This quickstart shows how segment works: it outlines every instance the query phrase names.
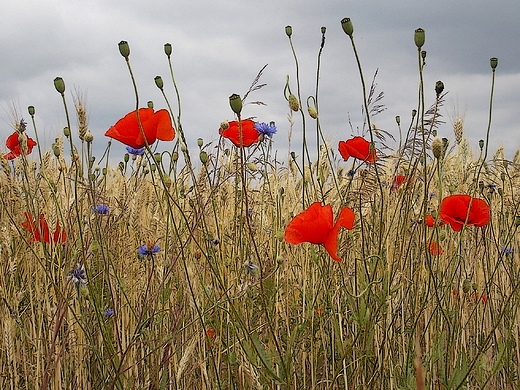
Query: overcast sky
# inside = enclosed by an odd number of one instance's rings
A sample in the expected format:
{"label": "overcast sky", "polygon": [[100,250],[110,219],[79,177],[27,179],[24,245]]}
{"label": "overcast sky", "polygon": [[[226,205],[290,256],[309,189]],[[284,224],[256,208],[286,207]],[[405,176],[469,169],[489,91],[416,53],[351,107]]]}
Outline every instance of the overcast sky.
{"label": "overcast sky", "polygon": [[[490,57],[499,57],[497,73],[490,148],[493,153],[502,144],[509,160],[520,146],[520,126],[517,118],[520,105],[520,1],[463,0],[412,1],[398,0],[363,1],[231,0],[207,1],[168,0],[144,1],[124,0],[48,0],[44,1],[4,0],[0,20],[0,116],[0,138],[3,142],[12,131],[12,105],[19,108],[19,116],[28,119],[27,106],[34,105],[40,141],[46,149],[66,124],[60,97],[53,87],[53,79],[59,75],[66,81],[68,101],[72,108],[75,89],[85,97],[96,150],[103,150],[109,140],[102,134],[120,118],[135,108],[135,98],[125,62],[118,51],[118,41],[129,41],[131,52],[130,59],[138,85],[142,106],[152,99],[158,109],[166,106],[153,78],[162,75],[170,101],[176,101],[163,48],[166,41],[173,45],[173,66],[182,101],[182,124],[191,147],[199,136],[207,142],[218,139],[219,124],[226,119],[233,120],[227,98],[233,93],[244,94],[261,67],[268,64],[261,81],[266,87],[250,95],[250,100],[262,100],[267,106],[245,106],[243,114],[264,122],[275,121],[279,130],[273,142],[281,149],[286,148],[289,125],[286,118],[288,110],[283,94],[286,76],[290,75],[292,91],[296,90],[295,65],[285,31],[285,25],[292,25],[294,45],[298,55],[303,99],[314,93],[316,64],[323,26],[327,27],[326,41],[321,60],[320,101],[320,120],[326,136],[334,145],[359,132],[363,122],[361,86],[349,39],[341,29],[340,20],[350,16],[354,25],[354,34],[367,82],[378,68],[377,90],[385,93],[384,103],[388,109],[373,120],[377,126],[398,136],[394,118],[400,114],[404,128],[408,125],[411,111],[416,107],[418,82],[417,51],[413,40],[414,30],[420,26],[426,30],[426,51],[425,84],[428,106],[434,102],[434,84],[442,79],[448,92],[442,114],[446,123],[439,128],[439,135],[448,137],[454,145],[452,122],[457,114],[465,118],[464,130],[476,153],[478,140],[486,136],[491,80]],[[296,116],[292,143],[299,151],[301,118]],[[112,155],[124,154],[124,147],[114,140]],[[28,132],[31,137],[35,132],[29,124]]]}

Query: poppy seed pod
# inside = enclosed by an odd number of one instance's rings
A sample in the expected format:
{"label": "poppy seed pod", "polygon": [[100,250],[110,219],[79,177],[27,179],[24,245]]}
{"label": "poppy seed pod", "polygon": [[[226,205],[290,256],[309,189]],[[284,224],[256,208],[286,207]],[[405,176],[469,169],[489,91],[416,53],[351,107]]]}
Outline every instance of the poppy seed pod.
{"label": "poppy seed pod", "polygon": [[65,85],[64,80],[60,77],[56,77],[54,80],[54,84],[55,88],[59,93],[63,95],[65,91]]}
{"label": "poppy seed pod", "polygon": [[419,49],[424,45],[425,41],[425,31],[421,28],[419,28],[415,30],[414,36],[414,40],[416,45]]}
{"label": "poppy seed pod", "polygon": [[197,140],[197,144],[199,148],[203,146],[203,140],[202,138],[198,138]]}
{"label": "poppy seed pod", "polygon": [[324,35],[326,32],[326,27],[322,26],[324,27],[321,27],[321,33]]}
{"label": "poppy seed pod", "polygon": [[35,110],[34,106],[29,106],[28,109],[29,116],[30,115],[32,116],[35,115]]}
{"label": "poppy seed pod", "polygon": [[436,82],[435,89],[437,96],[438,96],[442,93],[444,89],[444,85],[442,81],[441,82],[440,80]]}
{"label": "poppy seed pod", "polygon": [[89,130],[88,129],[84,136],[84,141],[88,142],[86,143],[91,143],[93,141],[94,137],[91,131]]}
{"label": "poppy seed pod", "polygon": [[350,18],[343,18],[341,21],[342,28],[345,33],[350,37],[352,37],[354,29],[353,26],[352,22]]}
{"label": "poppy seed pod", "polygon": [[397,124],[400,125],[401,122],[400,117],[401,116],[396,116],[395,119]]}
{"label": "poppy seed pod", "polygon": [[128,42],[123,40],[124,41],[120,41],[118,45],[120,53],[125,59],[129,59],[128,58],[130,54],[130,50],[129,47]]}
{"label": "poppy seed pod", "polygon": [[317,119],[318,115],[318,114],[315,108],[310,106],[308,108],[308,112],[311,117],[311,118],[316,119]]}
{"label": "poppy seed pod", "polygon": [[481,150],[483,149],[484,145],[484,140],[480,139],[482,140],[479,140],[479,146]]}
{"label": "poppy seed pod", "polygon": [[130,157],[129,154],[130,153],[125,153],[124,158],[124,162],[126,163],[128,162]]}
{"label": "poppy seed pod", "polygon": [[239,115],[241,113],[242,107],[242,101],[241,97],[237,94],[232,94],[229,98],[229,102],[232,110],[235,114]]}
{"label": "poppy seed pod", "polygon": [[64,127],[63,132],[66,137],[69,137],[71,133],[69,128],[68,127]]}
{"label": "poppy seed pod", "polygon": [[290,94],[288,100],[290,109],[293,111],[299,111],[300,107],[299,101],[298,100],[294,94]]}
{"label": "poppy seed pod", "polygon": [[156,153],[155,152],[154,157],[155,162],[160,163],[162,161],[162,157],[161,153]]}
{"label": "poppy seed pod", "polygon": [[285,31],[286,35],[290,38],[292,35],[292,27],[289,25],[285,27]]}
{"label": "poppy seed pod", "polygon": [[148,101],[147,103],[147,107],[150,108],[154,109],[152,108],[154,108],[154,104],[153,101]]}
{"label": "poppy seed pod", "polygon": [[162,91],[163,89],[163,85],[164,87],[163,81],[161,76],[156,76],[154,79],[156,86]]}
{"label": "poppy seed pod", "polygon": [[164,46],[164,50],[166,55],[167,55],[169,58],[172,53],[172,45],[170,43],[166,43]]}
{"label": "poppy seed pod", "polygon": [[496,68],[498,64],[498,58],[496,57],[494,57],[490,59],[490,63],[491,67],[493,70],[496,69]]}
{"label": "poppy seed pod", "polygon": [[208,160],[208,156],[207,152],[203,151],[201,151],[199,155],[200,161],[204,164],[206,164]]}

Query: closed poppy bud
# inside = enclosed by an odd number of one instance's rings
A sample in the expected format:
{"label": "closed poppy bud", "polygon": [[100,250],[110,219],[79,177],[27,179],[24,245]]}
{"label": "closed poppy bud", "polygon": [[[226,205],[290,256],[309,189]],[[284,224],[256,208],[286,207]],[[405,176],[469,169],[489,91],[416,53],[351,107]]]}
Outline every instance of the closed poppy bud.
{"label": "closed poppy bud", "polygon": [[412,112],[412,119],[416,116],[417,112],[417,110],[413,109]]}
{"label": "closed poppy bud", "polygon": [[229,127],[229,121],[225,120],[227,121],[223,121],[220,125],[220,128],[223,130],[227,130]]}
{"label": "closed poppy bud", "polygon": [[315,108],[310,106],[308,108],[309,115],[314,119],[317,119],[318,115],[318,114]]}
{"label": "closed poppy bud", "polygon": [[416,45],[419,49],[424,45],[425,41],[425,31],[421,28],[419,28],[415,30],[414,39]]}
{"label": "closed poppy bud", "polygon": [[438,96],[442,93],[444,89],[444,85],[442,81],[441,82],[440,80],[436,82],[435,89],[437,96]]}
{"label": "closed poppy bud", "polygon": [[162,157],[161,153],[155,153],[154,156],[154,160],[158,163],[160,163],[162,161]]}
{"label": "closed poppy bud", "polygon": [[503,196],[503,188],[498,188],[498,190],[497,190],[499,195],[502,196]]}
{"label": "closed poppy bud", "polygon": [[256,164],[251,162],[247,162],[249,163],[246,163],[246,167],[251,171],[254,172],[258,171],[258,168]]}
{"label": "closed poppy bud", "polygon": [[162,180],[165,187],[168,188],[171,186],[172,182],[172,180],[168,174],[164,173],[162,176]]}
{"label": "closed poppy bud", "polygon": [[84,141],[86,141],[87,143],[91,143],[93,141],[94,137],[90,130],[87,130],[86,134],[85,132]]}
{"label": "closed poppy bud", "polygon": [[483,149],[484,145],[484,140],[479,140],[479,146],[481,150]]}
{"label": "closed poppy bud", "polygon": [[479,184],[479,189],[482,191],[484,188],[484,183],[481,179],[478,184]]}
{"label": "closed poppy bud", "polygon": [[465,279],[463,282],[463,288],[462,288],[464,293],[469,293],[471,285],[471,283],[469,279]]}
{"label": "closed poppy bud", "polygon": [[343,18],[341,21],[342,28],[345,33],[350,37],[352,37],[354,29],[353,26],[352,22],[350,18]]}
{"label": "closed poppy bud", "polygon": [[295,152],[291,152],[290,154],[292,159],[295,160],[296,158],[296,156]]}
{"label": "closed poppy bud", "polygon": [[400,121],[400,116],[396,116],[395,119],[397,124],[400,125],[401,119]]}
{"label": "closed poppy bud", "polygon": [[154,104],[153,101],[148,101],[147,103],[147,107],[150,108],[154,109],[152,108],[154,108]]}
{"label": "closed poppy bud", "polygon": [[236,94],[232,94],[229,98],[229,102],[232,110],[237,115],[241,113],[242,107],[242,100],[240,96]]}
{"label": "closed poppy bud", "polygon": [[71,133],[69,128],[67,127],[66,126],[63,130],[64,135],[67,137],[69,137]]}
{"label": "closed poppy bud", "polygon": [[321,27],[321,33],[324,34],[325,34],[326,30],[326,27],[322,26],[324,27]]}
{"label": "closed poppy bud", "polygon": [[198,138],[197,143],[198,147],[202,147],[203,145],[203,140],[202,138]]}
{"label": "closed poppy bud", "polygon": [[179,161],[178,160],[179,156],[178,152],[174,152],[173,151],[172,156],[171,158],[173,162]]}
{"label": "closed poppy bud", "polygon": [[427,52],[425,51],[421,51],[421,57],[423,60],[424,61],[427,55]]}
{"label": "closed poppy bud", "polygon": [[102,175],[105,176],[107,175],[107,168],[103,168],[102,171]]}
{"label": "closed poppy bud", "polygon": [[441,241],[441,242],[445,240],[446,236],[446,230],[442,229],[440,229],[438,235],[439,233],[439,241]]}
{"label": "closed poppy bud", "polygon": [[60,77],[56,77],[54,80],[54,85],[56,90],[61,94],[63,94],[65,91],[65,85],[64,80]]}
{"label": "closed poppy bud", "polygon": [[297,111],[300,109],[300,105],[298,100],[294,94],[290,94],[288,100],[290,109],[293,111]]}
{"label": "closed poppy bud", "polygon": [[120,53],[125,59],[128,59],[130,52],[129,46],[127,41],[120,41],[118,45]]}
{"label": "closed poppy bud", "polygon": [[475,292],[478,288],[478,285],[475,283],[472,284],[472,288]]}
{"label": "closed poppy bud", "polygon": [[200,161],[204,164],[206,164],[208,160],[208,157],[207,152],[203,151],[201,151],[199,155]]}
{"label": "closed poppy bud", "polygon": [[164,46],[164,50],[166,55],[169,57],[172,53],[172,45],[170,43],[166,43]]}
{"label": "closed poppy bud", "polygon": [[161,76],[156,76],[154,79],[156,85],[161,91],[163,88],[163,81]]}
{"label": "closed poppy bud", "polygon": [[515,216],[515,218],[514,222],[515,226],[518,226],[516,227],[520,226],[520,216]]}
{"label": "closed poppy bud", "polygon": [[292,35],[292,27],[289,25],[285,27],[285,32],[288,37],[291,37]]}
{"label": "closed poppy bud", "polygon": [[151,164],[150,168],[151,168],[152,173],[153,173],[155,172],[157,168],[156,164]]}
{"label": "closed poppy bud", "polygon": [[35,113],[35,109],[34,106],[29,106],[28,108],[28,112],[32,117]]}
{"label": "closed poppy bud", "polygon": [[61,152],[59,147],[53,147],[53,152],[56,157],[59,157]]}
{"label": "closed poppy bud", "polygon": [[490,63],[491,67],[493,70],[496,69],[496,68],[498,64],[498,58],[496,57],[494,57],[490,59]]}
{"label": "closed poppy bud", "polygon": [[125,153],[124,157],[124,161],[126,164],[129,160],[129,154],[127,153]]}

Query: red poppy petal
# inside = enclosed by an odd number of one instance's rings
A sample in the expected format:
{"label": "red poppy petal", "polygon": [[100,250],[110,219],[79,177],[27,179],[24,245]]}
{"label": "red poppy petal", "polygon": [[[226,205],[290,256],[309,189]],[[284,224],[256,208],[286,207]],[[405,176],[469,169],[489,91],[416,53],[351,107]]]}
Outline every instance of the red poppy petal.
{"label": "red poppy petal", "polygon": [[[122,118],[104,134],[107,136],[113,138],[133,148],[139,149],[145,146],[144,138],[139,126],[136,111],[132,111]],[[138,110],[139,116],[143,130],[149,145],[156,141],[156,128],[154,125],[153,121],[149,123],[154,113],[152,108],[142,108]]]}
{"label": "red poppy petal", "polygon": [[340,141],[338,145],[338,149],[340,153],[344,160],[345,161],[347,161],[348,160],[350,156],[349,149],[345,141]]}
{"label": "red poppy petal", "polygon": [[160,140],[166,141],[170,141],[174,139],[175,134],[175,130],[172,126],[172,123],[170,115],[168,111],[164,109],[162,109],[154,113],[154,119],[156,122],[156,138]]}
{"label": "red poppy petal", "polygon": [[479,227],[485,225],[489,222],[490,218],[490,207],[484,200],[475,198],[471,201],[470,215],[468,223]]}
{"label": "red poppy petal", "polygon": [[[441,203],[439,217],[443,221],[449,223],[455,231],[460,231],[462,228],[465,222],[469,225],[482,226],[486,225],[490,219],[490,207],[484,200],[475,198],[472,199],[469,195],[452,195],[445,198]],[[469,217],[468,214],[468,208],[469,210]]]}
{"label": "red poppy petal", "polygon": [[229,127],[224,130],[220,129],[219,132],[222,136],[231,140],[235,146],[242,146],[246,147],[250,146],[254,143],[258,142],[259,133],[254,127],[254,121],[250,120],[245,120],[241,121],[242,125],[241,132],[240,134],[240,128],[238,122],[236,121],[229,122]]}
{"label": "red poppy petal", "polygon": [[296,216],[293,219],[286,228],[284,237],[286,242],[292,244],[299,244],[304,242],[308,242],[316,244],[323,244],[333,227],[332,224],[333,217],[331,205],[323,206],[318,202],[312,204],[309,208]]}
{"label": "red poppy petal", "polygon": [[18,138],[19,136],[17,132],[15,132],[9,136],[6,141],[6,147],[12,150],[17,146],[19,146],[19,142]]}
{"label": "red poppy petal", "polygon": [[355,215],[351,209],[344,207],[341,211],[335,223],[333,228],[328,235],[323,244],[325,248],[331,257],[336,261],[341,262],[341,258],[337,257],[338,237],[339,229],[342,227],[349,229],[352,229],[354,225]]}
{"label": "red poppy petal", "polygon": [[427,215],[425,218],[425,224],[429,227],[433,227],[435,224],[435,220],[431,215]]}

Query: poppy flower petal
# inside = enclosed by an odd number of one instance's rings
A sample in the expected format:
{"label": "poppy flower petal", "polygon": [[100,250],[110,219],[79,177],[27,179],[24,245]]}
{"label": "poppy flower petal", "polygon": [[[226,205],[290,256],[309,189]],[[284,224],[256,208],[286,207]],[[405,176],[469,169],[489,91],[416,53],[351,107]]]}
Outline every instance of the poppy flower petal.
{"label": "poppy flower petal", "polygon": [[350,208],[344,207],[341,211],[338,217],[334,226],[323,243],[325,248],[328,252],[331,257],[336,261],[341,262],[341,258],[337,256],[338,238],[339,229],[343,227],[350,230],[353,228],[354,224],[355,217],[354,213]]}
{"label": "poppy flower petal", "polygon": [[9,136],[6,141],[6,147],[12,150],[16,147],[18,146],[19,148],[19,136],[17,132],[15,132]]}
{"label": "poppy flower petal", "polygon": [[258,142],[258,138],[260,134],[254,126],[254,121],[246,119],[241,121],[241,130],[237,121],[229,122],[229,127],[224,130],[219,128],[219,133],[225,138],[227,138],[231,140],[235,146],[241,147],[242,146],[246,147],[250,146],[254,143]]}
{"label": "poppy flower petal", "polygon": [[161,109],[154,113],[154,119],[156,122],[156,138],[160,140],[166,141],[170,141],[174,139],[175,134],[175,130],[172,126],[172,123],[170,115],[168,111],[164,109]]}
{"label": "poppy flower petal", "polygon": [[489,222],[490,218],[490,207],[484,200],[476,198],[472,198],[468,195],[452,195],[443,199],[440,206],[439,218],[443,221],[450,224],[455,231],[460,231],[465,223],[468,225],[483,226]]}
{"label": "poppy flower petal", "polygon": [[284,238],[287,243],[294,244],[299,244],[304,242],[308,242],[316,244],[323,244],[333,227],[332,225],[333,217],[332,209],[331,205],[323,206],[318,202],[315,202],[306,210],[294,217],[293,219],[286,228]]}
{"label": "poppy flower petal", "polygon": [[370,152],[371,143],[361,137],[358,136],[353,138],[346,141],[340,141],[338,148],[341,154],[345,161],[350,157],[353,157],[364,161],[373,163],[377,160],[379,160],[376,155],[375,150]]}
{"label": "poppy flower petal", "polygon": [[433,215],[426,215],[425,220],[425,224],[429,227],[433,227],[435,224],[435,219],[431,216]]}

